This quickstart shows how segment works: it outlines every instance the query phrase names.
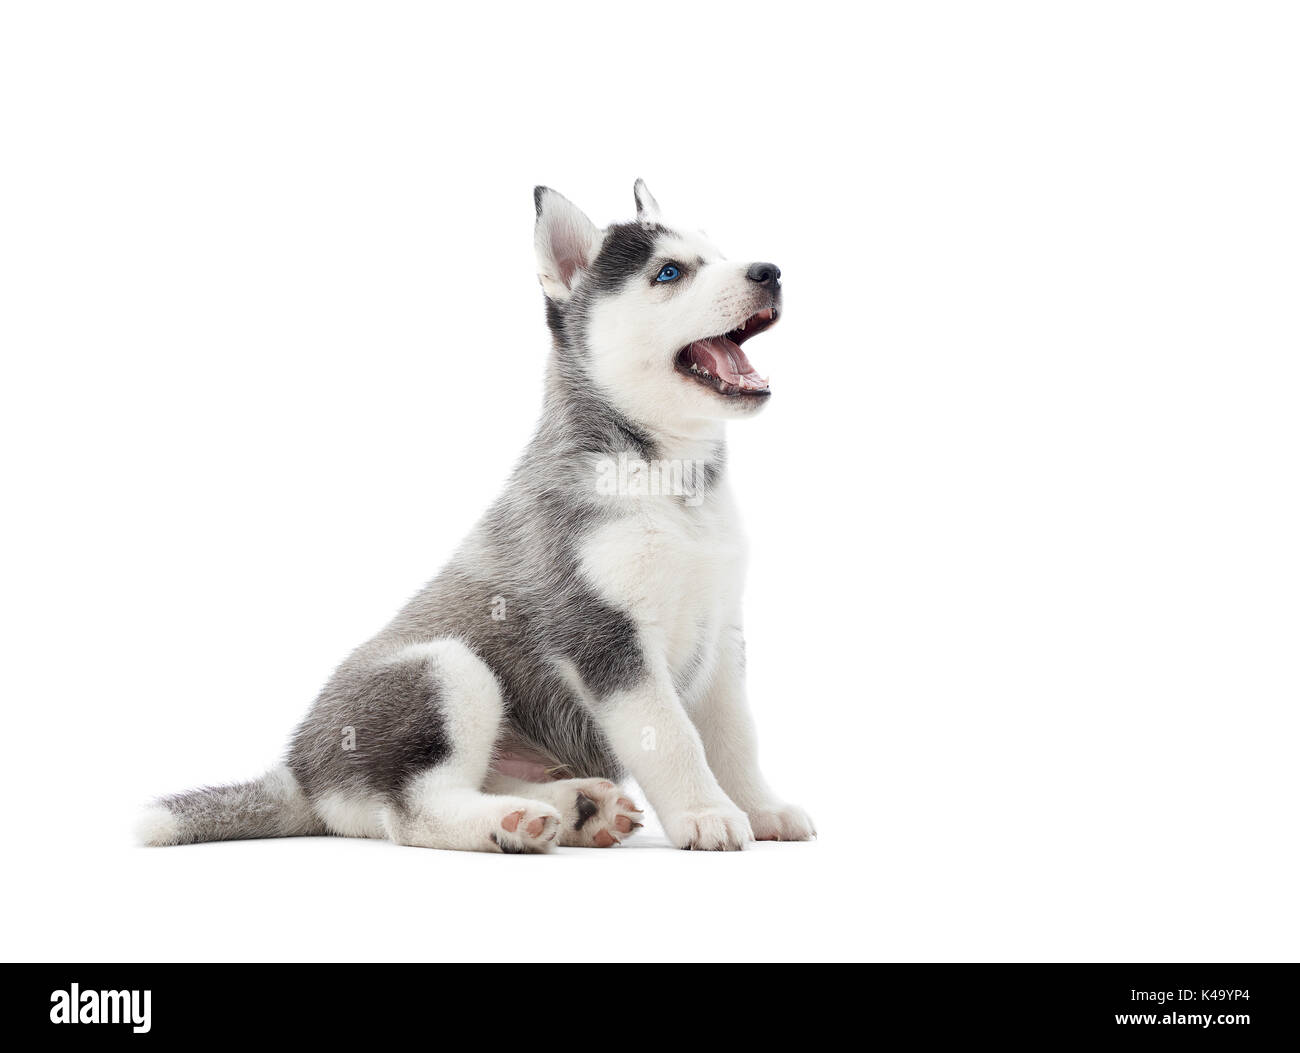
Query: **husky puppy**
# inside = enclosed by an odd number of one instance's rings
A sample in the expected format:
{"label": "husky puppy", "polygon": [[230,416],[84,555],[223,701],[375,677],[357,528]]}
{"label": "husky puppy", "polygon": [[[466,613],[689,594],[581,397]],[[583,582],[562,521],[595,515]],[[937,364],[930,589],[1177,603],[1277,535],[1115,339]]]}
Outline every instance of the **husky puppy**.
{"label": "husky puppy", "polygon": [[729,262],[702,236],[666,226],[644,182],[636,182],[637,220],[600,230],[574,204],[547,187],[536,188],[535,248],[552,342],[541,419],[507,486],[442,571],[381,632],[343,661],[292,738],[285,762],[258,780],[164,797],[146,811],[138,833],[146,844],[165,845],[227,839],[329,834],[390,839],[401,845],[511,853],[544,851],[555,845],[609,847],[636,831],[642,813],[616,781],[630,773],[647,794],[673,844],[686,849],[737,850],[752,840],[806,840],[815,833],[808,815],[776,796],[758,770],[755,731],[746,701],[740,603],[745,554],[726,474],[725,421],[757,414],[771,393],[740,345],[777,322],[783,304],[779,269],[770,262]]}

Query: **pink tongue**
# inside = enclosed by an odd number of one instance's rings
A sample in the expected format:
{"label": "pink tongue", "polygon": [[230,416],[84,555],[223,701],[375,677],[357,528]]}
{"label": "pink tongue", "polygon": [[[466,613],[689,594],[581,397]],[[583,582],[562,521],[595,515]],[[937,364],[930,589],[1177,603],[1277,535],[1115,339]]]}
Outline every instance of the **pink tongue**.
{"label": "pink tongue", "polygon": [[724,337],[715,337],[710,339],[693,343],[688,351],[690,359],[708,372],[727,383],[739,386],[763,385],[767,382],[756,371],[745,355],[741,347]]}

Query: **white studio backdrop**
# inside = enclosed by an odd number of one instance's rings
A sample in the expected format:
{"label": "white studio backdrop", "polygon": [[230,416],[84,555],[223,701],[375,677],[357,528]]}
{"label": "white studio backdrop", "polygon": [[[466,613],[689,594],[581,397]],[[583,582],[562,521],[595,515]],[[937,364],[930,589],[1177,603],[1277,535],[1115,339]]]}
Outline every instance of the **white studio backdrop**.
{"label": "white studio backdrop", "polygon": [[[7,955],[17,959],[798,959],[1293,960],[1297,952],[1297,349],[1297,15],[1283,4],[547,5],[127,4],[8,5],[0,16],[0,303],[6,840]],[[506,860],[328,839],[140,850],[128,839],[135,808],[152,794],[253,776],[272,763],[332,667],[435,572],[502,484],[536,419],[547,339],[532,258],[533,184],[553,185],[601,223],[630,218],[634,177],[645,177],[671,221],[702,228],[733,258],[774,259],[784,270],[786,318],[749,349],[776,392],[765,414],[731,428],[733,471],[752,546],[747,605],[751,687],[771,781],[816,817],[821,839],[723,857],[673,852],[651,834],[640,848]]]}

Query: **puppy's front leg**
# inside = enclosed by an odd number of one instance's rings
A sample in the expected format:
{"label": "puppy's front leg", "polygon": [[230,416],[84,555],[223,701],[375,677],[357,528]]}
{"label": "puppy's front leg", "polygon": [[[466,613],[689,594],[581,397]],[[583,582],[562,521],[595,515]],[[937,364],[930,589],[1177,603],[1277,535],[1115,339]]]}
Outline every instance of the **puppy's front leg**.
{"label": "puppy's front leg", "polygon": [[598,719],[617,755],[644,790],[672,842],[681,849],[738,850],[754,837],[747,815],[729,799],[710,770],[700,736],[684,710],[666,672],[648,675],[637,685],[611,695],[599,706]]}
{"label": "puppy's front leg", "polygon": [[756,838],[760,840],[809,840],[815,833],[812,821],[803,809],[782,801],[767,784],[759,768],[756,731],[746,696],[744,666],[744,644],[742,630],[736,625],[723,632],[717,670],[709,691],[692,712],[712,771],[725,791],[748,815]]}

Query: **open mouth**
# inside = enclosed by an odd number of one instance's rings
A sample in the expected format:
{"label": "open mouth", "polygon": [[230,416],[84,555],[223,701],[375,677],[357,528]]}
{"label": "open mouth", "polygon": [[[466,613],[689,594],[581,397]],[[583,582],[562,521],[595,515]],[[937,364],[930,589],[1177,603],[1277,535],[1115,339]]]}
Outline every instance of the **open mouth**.
{"label": "open mouth", "polygon": [[770,395],[768,380],[759,375],[742,350],[741,345],[750,338],[775,324],[779,313],[777,307],[768,307],[752,315],[738,327],[724,334],[695,341],[679,351],[675,358],[676,370],[726,397],[750,396],[761,397]]}

